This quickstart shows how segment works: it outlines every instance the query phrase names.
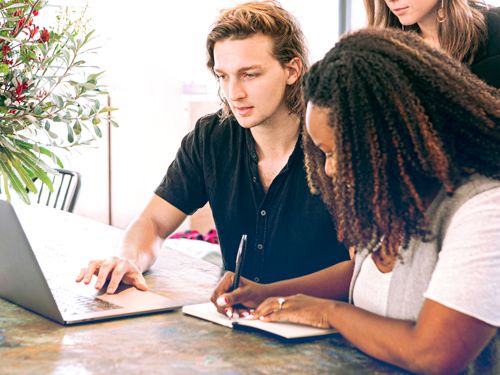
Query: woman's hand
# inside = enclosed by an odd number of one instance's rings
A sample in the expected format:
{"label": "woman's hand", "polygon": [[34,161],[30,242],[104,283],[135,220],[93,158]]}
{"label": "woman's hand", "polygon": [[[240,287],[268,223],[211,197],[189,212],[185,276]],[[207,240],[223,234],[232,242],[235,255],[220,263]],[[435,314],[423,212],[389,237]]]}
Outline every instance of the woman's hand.
{"label": "woman's hand", "polygon": [[[270,322],[280,320],[286,320],[291,322],[309,325],[316,327],[329,329],[333,328],[329,321],[329,318],[336,302],[332,300],[316,298],[301,294],[293,296],[281,298],[275,297],[269,298],[255,309],[253,319],[259,319],[266,322]],[[280,307],[280,299],[282,303]]]}
{"label": "woman's hand", "polygon": [[[234,280],[234,273],[228,271],[219,282],[211,297],[211,302],[216,306],[219,313],[225,314],[231,317],[243,316],[246,317],[252,315],[253,309],[263,302],[268,296],[268,289],[266,285],[256,283],[242,277],[240,278],[239,287],[235,290],[229,293],[232,288]],[[237,308],[233,307],[237,304]]]}

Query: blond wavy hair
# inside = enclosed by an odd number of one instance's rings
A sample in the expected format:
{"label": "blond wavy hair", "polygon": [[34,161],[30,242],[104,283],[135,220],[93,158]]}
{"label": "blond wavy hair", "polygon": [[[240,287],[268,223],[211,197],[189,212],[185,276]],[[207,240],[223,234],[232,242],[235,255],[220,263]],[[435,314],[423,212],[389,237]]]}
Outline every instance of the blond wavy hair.
{"label": "blond wavy hair", "polygon": [[[296,18],[282,7],[278,1],[254,1],[238,5],[232,8],[221,10],[220,15],[213,24],[206,41],[207,63],[208,68],[216,78],[218,76],[214,71],[214,46],[218,42],[230,39],[239,40],[245,39],[259,33],[269,36],[273,43],[273,54],[283,67],[296,57],[300,59],[302,66],[299,79],[292,85],[287,86],[285,92],[285,102],[289,111],[303,117],[305,106],[302,93],[302,78],[309,66],[308,51],[305,37]],[[230,106],[223,94],[221,87],[217,81],[219,98],[222,104],[222,117],[228,117],[232,115]]]}

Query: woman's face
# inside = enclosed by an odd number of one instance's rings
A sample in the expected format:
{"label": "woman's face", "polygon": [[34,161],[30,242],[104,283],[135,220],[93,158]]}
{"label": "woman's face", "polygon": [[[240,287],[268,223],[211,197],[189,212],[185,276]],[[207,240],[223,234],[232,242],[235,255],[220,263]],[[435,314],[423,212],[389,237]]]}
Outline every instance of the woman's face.
{"label": "woman's face", "polygon": [[427,20],[436,20],[437,11],[441,4],[441,0],[384,0],[389,8],[398,18],[402,25],[408,26],[417,23],[423,23]]}
{"label": "woman's face", "polygon": [[333,132],[332,128],[328,126],[329,120],[329,110],[315,105],[310,102],[307,104],[306,117],[306,128],[310,136],[314,143],[321,151],[325,153],[326,158],[325,163],[325,171],[328,176],[333,177],[335,170],[335,166],[333,160]]}

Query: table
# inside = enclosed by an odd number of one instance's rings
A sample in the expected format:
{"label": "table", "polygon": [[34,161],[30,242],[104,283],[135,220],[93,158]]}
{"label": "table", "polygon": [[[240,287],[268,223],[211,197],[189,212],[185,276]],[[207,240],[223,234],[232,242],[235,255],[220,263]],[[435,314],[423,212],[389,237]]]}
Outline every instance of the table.
{"label": "table", "polygon": [[[0,299],[0,374],[62,374],[66,375],[107,374],[266,374],[315,373],[356,374],[405,374],[406,372],[375,360],[358,351],[339,334],[319,339],[288,341],[260,331],[230,329],[188,316],[179,311],[66,327]],[[100,258],[113,252],[122,234],[121,230],[75,215],[43,207],[16,206],[16,210],[48,279],[65,274],[74,279],[79,270],[94,256]],[[198,303],[207,302],[222,272],[219,268],[207,262],[167,248],[162,248],[159,261],[144,275],[151,291],[176,300],[188,300]]]}

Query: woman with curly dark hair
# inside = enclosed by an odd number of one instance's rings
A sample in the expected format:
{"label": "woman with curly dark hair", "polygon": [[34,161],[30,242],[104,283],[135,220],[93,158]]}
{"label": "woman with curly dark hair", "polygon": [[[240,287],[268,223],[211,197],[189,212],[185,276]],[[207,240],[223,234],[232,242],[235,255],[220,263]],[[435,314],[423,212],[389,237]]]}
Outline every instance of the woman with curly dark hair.
{"label": "woman with curly dark hair", "polygon": [[[310,191],[321,195],[337,224],[339,240],[358,249],[355,259],[305,277],[266,285],[259,285],[243,279],[236,291],[226,294],[220,293],[231,285],[233,274],[227,274],[214,294],[214,300],[224,306],[242,304],[248,308],[257,307],[252,318],[267,321],[285,320],[322,327],[335,328],[362,351],[378,359],[417,373],[500,374],[500,167],[500,94],[447,55],[431,47],[415,35],[391,29],[370,29],[347,35],[305,75],[304,90],[307,104],[306,129],[302,136]],[[350,303],[338,301],[349,298]]]}
{"label": "woman with curly dark hair", "polygon": [[365,7],[369,26],[395,28],[416,32],[433,46],[441,49],[471,69],[477,76],[496,88],[500,88],[500,8],[493,8],[486,4],[485,0],[364,0]]}

